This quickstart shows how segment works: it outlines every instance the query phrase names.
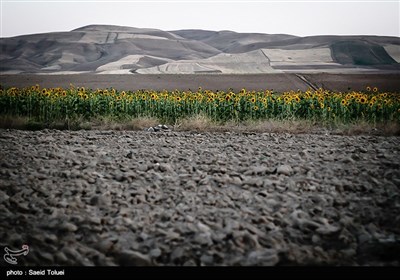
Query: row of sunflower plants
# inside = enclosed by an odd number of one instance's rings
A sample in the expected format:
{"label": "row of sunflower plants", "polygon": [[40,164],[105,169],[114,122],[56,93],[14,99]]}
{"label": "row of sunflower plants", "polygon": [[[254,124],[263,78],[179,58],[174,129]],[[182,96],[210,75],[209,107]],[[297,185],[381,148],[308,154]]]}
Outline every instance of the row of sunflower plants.
{"label": "row of sunflower plants", "polygon": [[167,90],[159,91],[150,90],[120,91],[112,88],[100,89],[87,89],[83,87],[57,88],[44,88],[37,85],[20,89],[15,87],[0,90],[0,115],[17,116],[22,116],[45,122],[78,118],[90,119],[102,116],[109,116],[119,119],[142,117],[154,117],[167,122],[172,123],[179,119],[201,114],[217,122],[254,120],[263,119],[303,119],[330,123],[334,122],[347,123],[361,120],[373,123],[391,121],[400,122],[400,94],[393,92],[381,92],[376,88],[367,87],[365,91],[358,91],[336,92],[322,89],[302,91],[289,91],[281,93],[276,93],[271,90],[249,91],[243,89],[235,93],[233,90],[219,91],[204,90],[200,88],[196,91]]}

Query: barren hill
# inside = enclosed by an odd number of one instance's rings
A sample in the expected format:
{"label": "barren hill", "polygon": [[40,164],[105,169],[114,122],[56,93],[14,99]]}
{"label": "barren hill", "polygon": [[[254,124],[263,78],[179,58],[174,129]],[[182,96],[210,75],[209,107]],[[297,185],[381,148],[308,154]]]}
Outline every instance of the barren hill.
{"label": "barren hill", "polygon": [[105,25],[90,25],[67,32],[61,32],[27,35],[8,38],[0,38],[0,74],[37,73],[59,74],[74,73],[122,74],[136,73],[143,74],[179,74],[214,73],[240,74],[295,72],[358,72],[388,70],[393,71],[400,71],[400,37],[362,36],[321,36],[299,37],[283,34],[238,33],[229,31],[183,30],[174,31]]}

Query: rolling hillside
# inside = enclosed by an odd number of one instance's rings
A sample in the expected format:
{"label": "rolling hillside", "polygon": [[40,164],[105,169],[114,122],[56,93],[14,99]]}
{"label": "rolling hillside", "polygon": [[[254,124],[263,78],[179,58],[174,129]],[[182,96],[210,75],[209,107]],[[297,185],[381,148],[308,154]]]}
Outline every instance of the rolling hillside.
{"label": "rolling hillside", "polygon": [[67,32],[61,32],[27,35],[0,39],[0,74],[35,73],[59,74],[82,73],[113,74],[187,74],[210,73],[239,74],[296,72],[361,72],[387,70],[392,71],[400,71],[400,37],[360,36],[321,36],[299,37],[283,34],[238,33],[230,31],[183,30],[173,31],[105,25],[90,25]]}

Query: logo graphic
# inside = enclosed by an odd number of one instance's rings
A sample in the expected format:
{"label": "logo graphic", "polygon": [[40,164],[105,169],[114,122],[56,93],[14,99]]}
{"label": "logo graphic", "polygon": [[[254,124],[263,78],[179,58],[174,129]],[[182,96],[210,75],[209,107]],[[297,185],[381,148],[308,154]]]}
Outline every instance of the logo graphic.
{"label": "logo graphic", "polygon": [[23,245],[21,250],[17,250],[15,251],[10,249],[6,247],[4,249],[6,253],[4,255],[4,259],[7,263],[15,265],[17,264],[17,259],[14,257],[23,255],[26,256],[29,252],[29,246],[27,245]]}

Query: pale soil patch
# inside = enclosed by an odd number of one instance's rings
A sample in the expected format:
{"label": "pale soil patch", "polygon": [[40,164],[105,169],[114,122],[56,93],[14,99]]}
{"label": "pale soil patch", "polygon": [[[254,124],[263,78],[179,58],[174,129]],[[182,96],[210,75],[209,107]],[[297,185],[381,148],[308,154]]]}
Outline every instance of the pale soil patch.
{"label": "pale soil patch", "polygon": [[127,67],[124,70],[124,66],[137,64],[141,58],[147,57],[156,59],[161,61],[165,61],[165,63],[172,60],[163,58],[151,56],[139,55],[128,55],[116,61],[105,64],[101,66],[96,69],[96,72],[102,72],[99,74],[128,74],[132,73],[130,71],[132,67]]}
{"label": "pale soil patch", "polygon": [[292,64],[300,63],[304,64],[309,63],[332,63],[334,62],[331,56],[331,52],[329,48],[312,48],[308,49],[296,49],[292,50],[276,49],[262,49],[262,50],[272,63],[279,62],[294,63]]}
{"label": "pale soil patch", "polygon": [[391,44],[389,45],[384,46],[384,48],[389,55],[397,62],[400,63],[400,46],[398,45]]}
{"label": "pale soil patch", "polygon": [[266,73],[270,73],[279,72],[270,67],[269,61],[261,51],[257,50],[252,52],[236,54],[219,54],[209,58],[204,59],[186,60],[182,60],[171,62],[155,67],[140,69],[136,72],[143,74],[158,74],[162,73],[169,74],[191,74],[212,72],[226,74],[243,74]]}

